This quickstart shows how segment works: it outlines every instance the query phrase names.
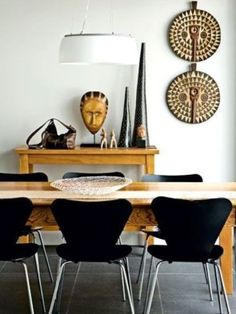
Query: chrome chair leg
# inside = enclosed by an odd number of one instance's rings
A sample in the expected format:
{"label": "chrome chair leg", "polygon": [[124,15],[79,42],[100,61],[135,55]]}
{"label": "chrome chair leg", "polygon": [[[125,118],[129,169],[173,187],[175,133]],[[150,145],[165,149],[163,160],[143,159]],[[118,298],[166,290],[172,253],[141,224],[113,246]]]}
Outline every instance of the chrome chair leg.
{"label": "chrome chair leg", "polygon": [[61,279],[61,277],[63,273],[64,268],[67,263],[71,263],[71,261],[66,261],[62,263],[58,272],[55,285],[52,298],[51,301],[49,309],[48,314],[52,314],[55,302],[57,298],[57,295],[59,286]]}
{"label": "chrome chair leg", "polygon": [[40,293],[42,306],[43,312],[44,313],[46,313],[46,309],[44,296],[42,287],[40,271],[39,265],[38,254],[37,252],[34,257],[36,269],[37,276],[39,289]]}
{"label": "chrome chair leg", "polygon": [[[226,291],[222,274],[221,268],[217,262],[213,262],[214,268],[218,273],[221,285],[221,288],[222,290],[225,303],[225,304],[227,311],[228,314],[231,314],[231,311],[229,305],[228,298],[226,292]],[[220,291],[219,287],[219,283],[218,286],[217,290],[218,294],[218,300],[222,300],[221,299]],[[222,305],[220,301],[219,301],[220,313],[223,313],[222,309]],[[215,272],[216,277],[217,279],[217,275]],[[217,280],[218,282],[218,279]]]}
{"label": "chrome chair leg", "polygon": [[61,301],[62,297],[62,293],[64,281],[65,267],[64,267],[62,271],[60,283],[58,289],[56,301],[56,305],[53,306],[56,308],[56,313],[60,313]]}
{"label": "chrome chair leg", "polygon": [[147,239],[148,241],[148,236],[147,236],[144,248],[142,257],[140,266],[139,273],[141,273],[141,278],[140,275],[138,275],[138,279],[136,280],[139,280],[139,276],[140,278],[139,290],[138,295],[138,300],[141,300],[143,285],[145,271],[146,265],[147,250],[148,244]]}
{"label": "chrome chair leg", "polygon": [[59,256],[57,268],[56,276],[56,278],[58,274],[62,263],[62,258],[60,257]]}
{"label": "chrome chair leg", "polygon": [[[163,261],[159,261],[156,266],[156,268],[153,279],[151,285],[149,282],[149,289],[147,289],[147,304],[145,310],[144,308],[144,313],[147,314],[151,313],[150,312],[151,307],[154,293],[157,280],[157,277],[160,265],[164,262]],[[150,290],[150,294],[149,292]]]}
{"label": "chrome chair leg", "polygon": [[203,267],[203,269],[207,285],[208,285],[208,289],[210,297],[210,301],[213,301],[213,296],[212,289],[211,280],[210,276],[209,267],[208,263],[202,263]]}
{"label": "chrome chair leg", "polygon": [[34,308],[33,303],[31,290],[30,285],[28,272],[27,265],[23,262],[21,262],[24,268],[26,281],[27,287],[28,296],[30,308],[30,313],[33,314],[34,314]]}
{"label": "chrome chair leg", "polygon": [[136,281],[137,284],[139,282],[142,271],[144,269],[143,265],[145,257],[145,248],[147,248],[148,244],[148,242],[147,244],[148,238],[149,237],[146,233],[145,243],[143,247],[144,247],[142,255],[140,264],[138,274]]}
{"label": "chrome chair leg", "polygon": [[144,303],[144,313],[145,313],[147,306],[148,296],[150,292],[150,288],[151,276],[152,271],[154,262],[154,258],[155,257],[151,256],[150,266],[149,269],[147,282],[147,286],[145,298]]}
{"label": "chrome chair leg", "polygon": [[218,276],[216,266],[214,262],[213,264],[214,268],[214,272],[216,285],[217,293],[219,308],[221,314],[223,313],[222,310],[222,303],[221,299],[220,290]]}
{"label": "chrome chair leg", "polygon": [[123,274],[124,281],[126,288],[128,298],[131,312],[133,314],[135,314],[134,305],[132,295],[132,288],[129,283],[128,280],[126,270],[124,264],[121,262],[116,262],[118,263]]}
{"label": "chrome chair leg", "polygon": [[125,259],[124,257],[124,265],[126,270],[128,282],[129,284],[131,296],[133,303],[134,301],[133,297],[132,286],[130,272],[129,261],[127,256]]}
{"label": "chrome chair leg", "polygon": [[36,232],[38,236],[43,252],[45,260],[47,267],[51,282],[55,281],[54,280],[51,269],[50,264],[48,258],[47,252],[46,251],[44,242],[41,231],[39,230],[33,230],[33,232]]}
{"label": "chrome chair leg", "polygon": [[[123,274],[121,270],[120,271],[121,279],[122,293],[123,300],[125,303],[126,299],[126,295],[124,281]],[[122,245],[122,240],[121,235],[118,240],[118,244],[121,245]]]}
{"label": "chrome chair leg", "polygon": [[126,295],[124,283],[124,278],[123,273],[120,267],[121,284],[122,290],[123,301],[125,302],[126,300]]}

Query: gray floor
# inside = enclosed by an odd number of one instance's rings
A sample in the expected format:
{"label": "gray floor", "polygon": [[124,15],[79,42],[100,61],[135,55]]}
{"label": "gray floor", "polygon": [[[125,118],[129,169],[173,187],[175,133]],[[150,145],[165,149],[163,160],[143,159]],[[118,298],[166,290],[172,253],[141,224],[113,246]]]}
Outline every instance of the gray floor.
{"label": "gray floor", "polygon": [[[61,313],[74,314],[78,313],[85,314],[110,314],[121,314],[130,313],[128,302],[121,302],[121,290],[119,270],[115,265],[82,264],[79,274],[77,266],[68,265],[65,276],[63,294],[62,298]],[[159,287],[157,287],[151,313],[166,314],[196,314],[219,313],[216,296],[214,302],[210,302],[201,264],[165,264],[160,270],[159,283]],[[29,313],[28,301],[23,273],[20,265],[9,263],[0,263],[0,314],[25,314]],[[135,283],[141,253],[140,249],[135,248],[130,259],[130,263],[135,303],[135,309],[137,314],[143,313],[143,302],[137,301],[137,286]],[[50,282],[46,269],[42,255],[40,253],[40,262],[42,274],[43,285],[47,307],[49,306],[51,296],[53,290],[53,286]],[[28,263],[35,307],[35,313],[41,313],[36,277],[34,273],[34,264],[32,258]],[[55,275],[58,259],[55,252],[55,247],[48,247],[47,249],[54,274]],[[232,313],[236,313],[236,292],[232,296],[228,296]]]}

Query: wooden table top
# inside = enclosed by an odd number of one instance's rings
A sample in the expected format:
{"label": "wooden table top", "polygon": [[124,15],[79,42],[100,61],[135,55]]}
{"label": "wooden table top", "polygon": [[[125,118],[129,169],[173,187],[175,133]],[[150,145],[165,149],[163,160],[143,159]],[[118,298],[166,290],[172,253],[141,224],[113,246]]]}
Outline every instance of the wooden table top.
{"label": "wooden table top", "polygon": [[133,205],[148,206],[153,198],[159,196],[163,196],[190,199],[198,199],[222,197],[230,199],[233,205],[236,205],[236,182],[218,183],[207,183],[203,182],[195,183],[168,183],[164,182],[160,183],[134,182],[122,189],[113,193],[104,195],[88,196],[56,190],[56,189],[50,186],[50,182],[0,182],[0,198],[18,197],[22,196],[30,198],[34,204],[41,205],[47,205],[57,198],[61,198],[101,200],[108,199],[125,198],[130,200]]}

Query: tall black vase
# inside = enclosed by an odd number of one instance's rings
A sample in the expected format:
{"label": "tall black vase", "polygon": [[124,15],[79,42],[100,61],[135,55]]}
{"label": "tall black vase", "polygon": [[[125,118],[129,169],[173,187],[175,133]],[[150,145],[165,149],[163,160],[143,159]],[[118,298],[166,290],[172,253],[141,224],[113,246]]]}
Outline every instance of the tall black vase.
{"label": "tall black vase", "polygon": [[127,86],[125,89],[125,94],[123,111],[123,115],[119,139],[118,144],[119,147],[131,147],[131,120],[130,116],[129,99],[129,91]]}
{"label": "tall black vase", "polygon": [[142,43],[141,46],[140,58],[139,65],[137,85],[136,98],[136,105],[134,123],[133,133],[132,140],[132,146],[145,147],[149,146],[149,136],[148,131],[147,114],[146,91],[146,75],[145,52],[145,43]]}

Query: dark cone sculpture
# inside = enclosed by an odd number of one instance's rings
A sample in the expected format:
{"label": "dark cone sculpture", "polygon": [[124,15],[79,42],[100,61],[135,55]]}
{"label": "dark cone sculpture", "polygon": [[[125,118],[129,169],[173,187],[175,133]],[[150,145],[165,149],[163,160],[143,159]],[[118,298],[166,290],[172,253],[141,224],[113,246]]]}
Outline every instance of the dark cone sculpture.
{"label": "dark cone sculpture", "polygon": [[131,120],[130,116],[129,99],[129,91],[127,86],[125,89],[125,97],[124,102],[123,115],[121,127],[119,140],[118,143],[118,147],[131,147]]}
{"label": "dark cone sculpture", "polygon": [[132,141],[132,146],[145,147],[149,146],[148,124],[147,123],[147,115],[146,92],[146,76],[145,53],[145,43],[142,43],[141,48],[139,66],[137,86],[136,99],[136,104],[134,124],[133,134]]}

